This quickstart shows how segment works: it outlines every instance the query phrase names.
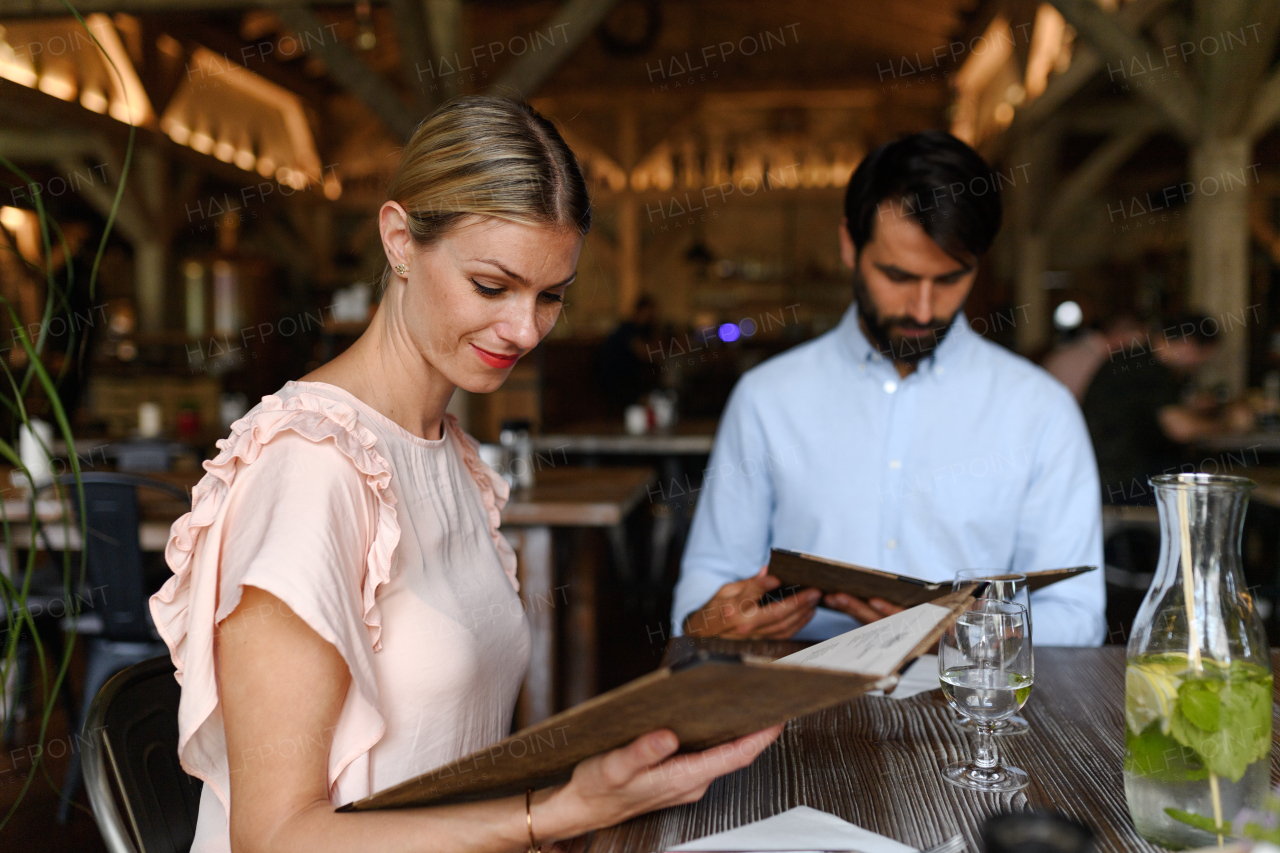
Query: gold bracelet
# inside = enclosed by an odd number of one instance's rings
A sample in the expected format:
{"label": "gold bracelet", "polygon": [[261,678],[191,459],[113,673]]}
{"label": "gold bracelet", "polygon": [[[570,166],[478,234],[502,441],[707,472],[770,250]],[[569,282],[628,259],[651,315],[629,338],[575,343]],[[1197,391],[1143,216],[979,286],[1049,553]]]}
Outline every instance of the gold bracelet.
{"label": "gold bracelet", "polygon": [[533,790],[531,787],[526,790],[526,810],[527,826],[529,838],[529,853],[538,853],[538,848],[536,844],[533,828],[531,809],[531,802]]}

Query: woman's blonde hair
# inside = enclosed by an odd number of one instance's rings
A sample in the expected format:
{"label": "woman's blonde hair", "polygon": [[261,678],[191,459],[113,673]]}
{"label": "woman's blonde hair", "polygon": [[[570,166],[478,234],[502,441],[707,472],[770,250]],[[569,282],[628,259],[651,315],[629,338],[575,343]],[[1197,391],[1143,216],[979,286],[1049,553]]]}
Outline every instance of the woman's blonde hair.
{"label": "woman's blonde hair", "polygon": [[[586,183],[576,158],[553,124],[526,103],[495,97],[461,96],[444,104],[420,124],[406,145],[388,189],[388,199],[398,202],[409,214],[409,229],[416,244],[426,248],[471,217],[493,218],[527,225],[569,228],[584,236],[590,228],[591,210]],[[384,287],[390,275],[389,265],[383,272],[380,286]]]}

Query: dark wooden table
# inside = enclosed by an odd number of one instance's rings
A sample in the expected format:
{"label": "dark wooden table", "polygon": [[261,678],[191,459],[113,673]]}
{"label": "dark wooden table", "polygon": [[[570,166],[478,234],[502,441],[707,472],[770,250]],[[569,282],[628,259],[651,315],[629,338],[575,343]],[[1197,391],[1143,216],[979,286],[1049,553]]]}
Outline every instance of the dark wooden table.
{"label": "dark wooden table", "polygon": [[[1023,713],[1032,725],[1029,734],[997,739],[1002,759],[1028,771],[1032,784],[1022,792],[1003,795],[977,794],[945,784],[938,771],[943,764],[971,757],[971,738],[950,723],[951,712],[936,690],[904,700],[869,697],[789,723],[779,740],[750,767],[715,782],[699,803],[663,810],[598,833],[590,853],[648,853],[767,817],[803,804],[921,849],[963,832],[972,850],[981,850],[979,831],[986,816],[1002,810],[1053,809],[1093,828],[1099,853],[1165,850],[1142,840],[1134,832],[1125,801],[1122,783],[1124,648],[1070,649],[1045,647],[1036,651],[1036,685]],[[734,648],[775,656],[801,647],[792,643],[741,644]],[[1280,718],[1273,704],[1272,783],[1280,780],[1274,746],[1280,733]],[[681,637],[667,656],[689,649]],[[1272,650],[1273,667],[1280,671],[1280,652]]]}
{"label": "dark wooden table", "polygon": [[538,436],[533,439],[533,450],[565,453],[632,456],[697,456],[710,454],[717,425],[714,419],[687,419],[679,422],[671,429],[635,435],[627,434],[621,421],[602,421],[580,424],[561,432]]}
{"label": "dark wooden table", "polygon": [[[138,496],[140,514],[139,536],[142,551],[164,552],[172,523],[189,509],[189,505],[167,494],[140,488]],[[38,519],[46,524],[44,544],[56,549],[79,550],[81,545],[78,527],[74,523],[74,510],[71,502],[57,497],[51,488],[40,493],[35,509]],[[12,540],[17,548],[31,548],[30,499],[9,484],[10,466],[0,466],[0,494],[3,498],[3,512],[9,523]],[[178,472],[151,472],[140,475],[183,488],[188,494],[205,474],[201,468]],[[110,467],[93,469],[111,471]]]}

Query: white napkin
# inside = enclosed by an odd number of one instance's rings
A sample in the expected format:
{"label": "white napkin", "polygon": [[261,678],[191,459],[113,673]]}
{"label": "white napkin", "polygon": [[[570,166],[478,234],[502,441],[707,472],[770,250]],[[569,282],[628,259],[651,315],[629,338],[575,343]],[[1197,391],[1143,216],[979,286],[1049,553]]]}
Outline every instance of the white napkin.
{"label": "white napkin", "polygon": [[[895,690],[887,696],[893,699],[907,699],[920,693],[938,689],[940,685],[937,655],[928,654],[920,657],[910,665],[902,675]],[[866,695],[884,696],[884,691],[873,691]]]}
{"label": "white napkin", "polygon": [[847,822],[827,813],[803,805],[766,819],[698,839],[669,849],[673,851],[809,851],[857,850],[861,853],[917,853],[915,849]]}

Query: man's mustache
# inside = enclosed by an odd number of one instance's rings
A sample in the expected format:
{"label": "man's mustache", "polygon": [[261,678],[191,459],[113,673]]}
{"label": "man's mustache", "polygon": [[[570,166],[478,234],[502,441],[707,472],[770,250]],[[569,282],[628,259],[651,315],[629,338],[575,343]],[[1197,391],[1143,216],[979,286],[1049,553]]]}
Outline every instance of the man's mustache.
{"label": "man's mustache", "polygon": [[881,324],[886,328],[895,329],[915,330],[926,331],[939,331],[948,328],[950,324],[944,321],[934,321],[927,323],[923,323],[907,318],[890,318],[881,320]]}

